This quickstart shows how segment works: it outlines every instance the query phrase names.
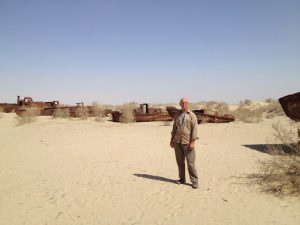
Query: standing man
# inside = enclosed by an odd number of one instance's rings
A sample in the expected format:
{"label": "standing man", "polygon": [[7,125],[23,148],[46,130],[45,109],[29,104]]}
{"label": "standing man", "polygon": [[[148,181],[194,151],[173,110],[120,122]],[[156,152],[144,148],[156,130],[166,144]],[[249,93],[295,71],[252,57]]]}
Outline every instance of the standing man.
{"label": "standing man", "polygon": [[183,184],[186,182],[185,173],[185,159],[187,160],[188,170],[191,182],[194,189],[198,188],[198,177],[195,165],[195,140],[198,140],[197,133],[197,118],[195,114],[188,109],[188,99],[183,97],[180,101],[181,111],[180,113],[174,120],[173,128],[171,133],[171,137],[170,146],[175,149],[175,154],[179,172],[179,177],[180,179],[176,182],[179,184]]}

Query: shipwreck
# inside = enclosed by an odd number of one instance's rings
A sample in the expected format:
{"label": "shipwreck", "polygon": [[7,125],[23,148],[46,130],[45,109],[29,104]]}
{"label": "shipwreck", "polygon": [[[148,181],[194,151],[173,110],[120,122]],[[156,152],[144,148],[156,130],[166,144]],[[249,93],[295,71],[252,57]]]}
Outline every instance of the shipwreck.
{"label": "shipwreck", "polygon": [[[235,117],[234,116],[230,114],[220,115],[216,112],[210,111],[208,112],[202,109],[197,109],[199,110],[192,110],[195,114],[196,115],[198,124],[203,123],[227,123],[235,121]],[[167,107],[167,111],[172,118],[175,119],[181,112],[181,110],[176,108],[177,107],[169,106]]]}
{"label": "shipwreck", "polygon": [[[139,108],[137,108],[133,109],[134,121],[137,122],[142,122],[161,121],[172,121],[172,119],[168,113],[169,112],[162,112],[164,111],[160,108],[153,108],[149,107],[149,104],[145,103],[141,104],[140,104]],[[121,122],[122,120],[122,112],[118,111],[111,111],[112,119],[115,122]]]}

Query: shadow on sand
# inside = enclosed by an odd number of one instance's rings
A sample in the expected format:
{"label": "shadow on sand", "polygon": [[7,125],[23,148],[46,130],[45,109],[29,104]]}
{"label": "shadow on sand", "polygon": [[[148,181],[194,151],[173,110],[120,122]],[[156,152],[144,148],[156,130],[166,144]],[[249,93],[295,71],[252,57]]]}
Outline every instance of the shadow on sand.
{"label": "shadow on sand", "polygon": [[135,176],[148,179],[155,180],[159,181],[172,183],[176,183],[176,180],[171,179],[159,176],[157,176],[146,174],[134,174]]}
{"label": "shadow on sand", "polygon": [[294,150],[295,151],[291,146],[284,144],[253,144],[249,145],[243,145],[243,146],[263,153],[277,155],[284,153],[287,154],[293,154]]}

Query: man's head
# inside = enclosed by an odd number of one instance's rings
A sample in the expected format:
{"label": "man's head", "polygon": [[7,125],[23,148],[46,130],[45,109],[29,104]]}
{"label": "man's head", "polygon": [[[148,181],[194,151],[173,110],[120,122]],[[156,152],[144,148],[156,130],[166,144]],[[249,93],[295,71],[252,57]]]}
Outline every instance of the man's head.
{"label": "man's head", "polygon": [[181,98],[180,103],[179,103],[181,107],[181,110],[185,112],[188,111],[188,99],[186,97],[182,97],[184,98]]}

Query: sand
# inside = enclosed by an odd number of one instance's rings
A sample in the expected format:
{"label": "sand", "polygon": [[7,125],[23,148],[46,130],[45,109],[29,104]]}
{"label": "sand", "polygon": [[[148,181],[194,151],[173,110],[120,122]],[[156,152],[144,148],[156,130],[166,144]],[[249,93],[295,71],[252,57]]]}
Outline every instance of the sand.
{"label": "sand", "polygon": [[248,174],[258,172],[257,159],[267,159],[272,156],[254,149],[256,145],[266,144],[266,139],[272,136],[272,123],[278,120],[288,124],[288,119],[284,117],[277,117],[271,120],[267,119],[260,123],[249,124],[238,122],[226,124],[202,124],[198,126],[200,140],[196,144],[196,164],[200,179],[200,188],[195,190],[191,188],[189,179],[187,185],[178,185],[174,183],[178,176],[174,152],[169,146],[171,127],[161,122],[124,124],[107,121],[100,123],[92,120],[56,119],[49,117],[39,117],[36,122],[16,127],[16,114],[2,114],[0,121],[0,225],[46,225],[59,224],[63,225],[84,224],[88,225],[101,224],[186,224],[190,225],[203,224],[207,225],[228,224],[245,225],[249,224],[296,225],[300,220],[300,198],[290,197],[280,198],[261,191],[260,186],[244,178]]}

